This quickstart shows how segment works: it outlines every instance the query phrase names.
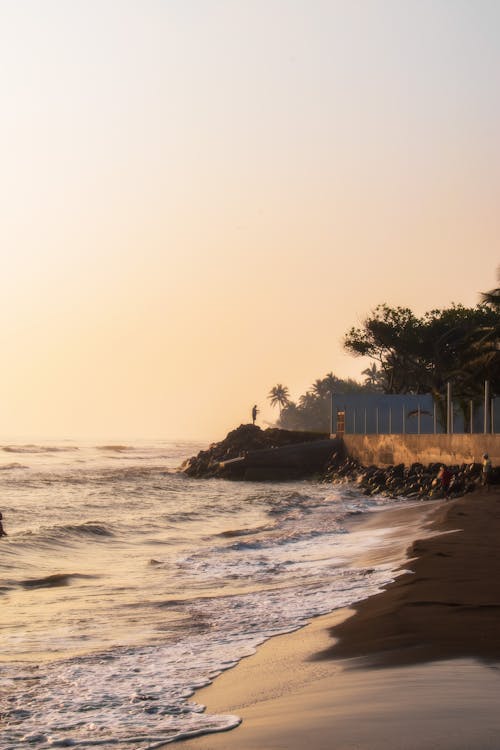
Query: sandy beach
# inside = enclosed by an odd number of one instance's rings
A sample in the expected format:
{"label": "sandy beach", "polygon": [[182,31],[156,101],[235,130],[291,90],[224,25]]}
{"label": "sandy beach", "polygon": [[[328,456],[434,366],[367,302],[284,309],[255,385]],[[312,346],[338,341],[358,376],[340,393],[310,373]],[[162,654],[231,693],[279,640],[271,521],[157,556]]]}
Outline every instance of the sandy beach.
{"label": "sandy beach", "polygon": [[[299,632],[271,639],[252,656],[196,694],[196,700],[206,705],[209,712],[239,715],[243,724],[230,732],[208,735],[179,743],[193,750],[264,749],[377,750],[384,748],[463,750],[487,750],[500,747],[499,691],[500,687],[500,552],[500,488],[492,487],[488,493],[482,490],[453,501],[428,504],[395,512],[393,547],[380,550],[380,556],[398,555],[402,543],[409,549],[403,573],[381,593],[360,603],[354,611],[342,610],[316,620]],[[408,546],[408,533],[416,540]]]}

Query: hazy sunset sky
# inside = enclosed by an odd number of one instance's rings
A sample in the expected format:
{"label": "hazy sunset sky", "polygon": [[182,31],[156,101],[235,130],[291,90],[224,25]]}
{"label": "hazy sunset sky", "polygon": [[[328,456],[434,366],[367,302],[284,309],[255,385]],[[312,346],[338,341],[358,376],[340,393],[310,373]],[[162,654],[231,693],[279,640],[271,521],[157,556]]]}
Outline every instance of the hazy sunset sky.
{"label": "hazy sunset sky", "polygon": [[500,256],[500,2],[483,0],[0,0],[1,164],[0,180],[1,436],[189,438],[217,439],[249,417],[254,402],[261,408],[261,424],[274,419],[265,397],[276,382],[287,385],[295,399],[326,372],[357,377],[367,364],[342,352],[341,337],[379,303],[410,306],[416,313],[457,302],[474,306],[481,292],[495,287]]}

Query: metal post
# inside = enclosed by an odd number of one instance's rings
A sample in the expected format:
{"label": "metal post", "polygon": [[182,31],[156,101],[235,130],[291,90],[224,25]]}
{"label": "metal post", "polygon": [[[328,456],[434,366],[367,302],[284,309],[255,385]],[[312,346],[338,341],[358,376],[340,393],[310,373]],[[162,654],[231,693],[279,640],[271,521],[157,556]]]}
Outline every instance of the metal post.
{"label": "metal post", "polygon": [[392,434],[392,407],[390,407],[389,410],[389,434]]}
{"label": "metal post", "polygon": [[490,383],[487,379],[484,384],[484,434],[490,433],[490,418]]}
{"label": "metal post", "polygon": [[406,410],[404,405],[403,404],[402,411],[402,417],[403,423],[402,430],[402,434],[405,434],[406,432]]}
{"label": "metal post", "polygon": [[447,434],[451,434],[452,430],[452,415],[451,392],[451,382],[447,382],[447,400],[446,404],[447,406]]}
{"label": "metal post", "polygon": [[418,433],[420,436],[421,432],[421,409],[420,404],[419,402],[417,409],[417,417]]}
{"label": "metal post", "polygon": [[335,436],[336,432],[336,427],[337,427],[336,423],[334,405],[334,394],[332,390],[330,393],[330,434]]}

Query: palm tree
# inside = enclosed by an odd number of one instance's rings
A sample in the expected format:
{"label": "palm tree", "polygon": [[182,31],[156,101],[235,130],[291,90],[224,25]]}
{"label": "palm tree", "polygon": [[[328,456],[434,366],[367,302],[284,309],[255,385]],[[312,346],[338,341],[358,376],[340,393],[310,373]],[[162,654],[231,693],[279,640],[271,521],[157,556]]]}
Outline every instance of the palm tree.
{"label": "palm tree", "polygon": [[364,385],[371,387],[375,387],[380,386],[383,378],[383,373],[378,369],[376,364],[375,363],[363,370],[361,374],[365,376]]}
{"label": "palm tree", "polygon": [[312,392],[315,396],[319,398],[323,398],[327,395],[328,391],[328,386],[324,383],[323,379],[316,379],[312,386]]}
{"label": "palm tree", "polygon": [[324,398],[328,396],[331,392],[335,390],[342,381],[338,378],[331,372],[328,372],[324,378],[315,380],[314,384],[312,386],[312,391],[314,395],[320,398]]}
{"label": "palm tree", "polygon": [[[481,299],[482,303],[487,305],[500,312],[500,286],[487,292],[481,294]],[[497,279],[500,284],[500,266],[497,270]]]}
{"label": "palm tree", "polygon": [[278,384],[272,388],[268,394],[268,398],[272,407],[279,405],[280,416],[283,408],[289,404],[289,389],[281,384]]}
{"label": "palm tree", "polygon": [[[465,368],[475,380],[482,379],[489,379],[496,391],[500,384],[499,374],[500,370],[500,286],[487,292],[481,294],[481,307],[489,312],[489,316],[475,328],[469,336],[465,359]],[[497,279],[500,284],[500,266],[497,270]]]}

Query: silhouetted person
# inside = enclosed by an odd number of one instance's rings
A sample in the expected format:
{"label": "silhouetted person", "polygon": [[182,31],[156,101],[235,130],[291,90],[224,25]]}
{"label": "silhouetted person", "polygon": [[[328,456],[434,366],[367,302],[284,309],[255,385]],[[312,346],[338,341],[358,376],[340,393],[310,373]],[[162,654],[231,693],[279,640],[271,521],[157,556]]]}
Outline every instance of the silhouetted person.
{"label": "silhouetted person", "polygon": [[492,462],[487,453],[484,453],[482,459],[483,457],[482,466],[482,476],[481,478],[482,484],[488,491],[489,485],[491,481],[492,467]]}
{"label": "silhouetted person", "polygon": [[0,513],[0,538],[4,536],[7,536],[7,534],[4,529],[3,526],[2,519],[3,517],[1,511]]}
{"label": "silhouetted person", "polygon": [[449,498],[450,485],[452,477],[451,473],[445,465],[442,465],[439,470],[437,478],[440,480],[443,492],[445,499]]}
{"label": "silhouetted person", "polygon": [[255,426],[256,417],[257,419],[258,410],[257,405],[254,405],[252,409],[252,422]]}

